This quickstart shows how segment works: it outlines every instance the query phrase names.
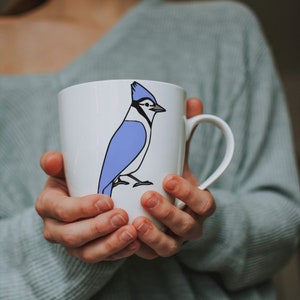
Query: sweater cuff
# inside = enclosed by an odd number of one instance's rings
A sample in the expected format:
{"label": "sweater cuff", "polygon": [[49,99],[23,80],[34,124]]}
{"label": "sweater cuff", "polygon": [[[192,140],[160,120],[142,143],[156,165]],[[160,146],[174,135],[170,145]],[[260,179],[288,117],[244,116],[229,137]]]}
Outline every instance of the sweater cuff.
{"label": "sweater cuff", "polygon": [[88,299],[93,295],[104,287],[119,267],[123,264],[124,260],[112,262],[103,262],[96,264],[91,264],[85,263],[67,254],[64,248],[61,245],[48,243],[43,236],[43,221],[37,214],[33,207],[14,217],[1,221],[0,235],[4,245],[4,257],[0,258],[0,272],[5,280],[0,282],[1,299]]}

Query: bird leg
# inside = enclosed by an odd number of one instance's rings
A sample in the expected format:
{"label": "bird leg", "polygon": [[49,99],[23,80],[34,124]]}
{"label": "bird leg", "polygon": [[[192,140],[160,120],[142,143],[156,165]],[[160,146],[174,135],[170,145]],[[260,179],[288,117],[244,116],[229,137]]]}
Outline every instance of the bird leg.
{"label": "bird leg", "polygon": [[128,185],[129,183],[129,182],[122,180],[121,179],[119,175],[113,183],[113,187],[115,187],[121,184],[124,185]]}
{"label": "bird leg", "polygon": [[133,187],[137,187],[143,185],[153,185],[153,183],[149,181],[142,181],[137,178],[131,174],[127,174],[127,176],[128,176],[137,182],[133,185]]}

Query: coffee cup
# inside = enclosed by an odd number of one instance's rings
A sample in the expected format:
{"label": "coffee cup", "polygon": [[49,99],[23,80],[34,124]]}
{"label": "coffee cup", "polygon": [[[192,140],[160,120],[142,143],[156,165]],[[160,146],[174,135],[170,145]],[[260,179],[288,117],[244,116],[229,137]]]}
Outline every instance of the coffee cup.
{"label": "coffee cup", "polygon": [[[79,197],[89,194],[106,194],[113,199],[115,207],[122,208],[128,213],[131,223],[135,217],[143,215],[151,218],[142,207],[140,203],[141,196],[148,190],[155,190],[171,201],[175,201],[163,189],[162,182],[166,175],[171,174],[182,175],[186,144],[197,124],[207,122],[217,126],[223,134],[226,142],[226,149],[223,159],[217,168],[198,188],[205,189],[217,179],[229,165],[233,155],[234,147],[234,140],[232,132],[228,124],[217,116],[205,114],[186,119],[186,93],[183,88],[173,84],[163,82],[144,80],[129,80],[109,80],[90,82],[79,84],[66,88],[58,94],[61,145],[67,184],[70,195]],[[176,205],[182,207],[183,203],[177,200]],[[159,223],[152,219],[155,224],[160,227]]]}

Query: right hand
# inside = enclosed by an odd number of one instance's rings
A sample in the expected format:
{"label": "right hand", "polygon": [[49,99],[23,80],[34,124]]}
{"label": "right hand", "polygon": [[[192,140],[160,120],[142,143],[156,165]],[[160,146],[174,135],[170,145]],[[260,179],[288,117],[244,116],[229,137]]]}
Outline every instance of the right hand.
{"label": "right hand", "polygon": [[38,213],[44,221],[44,236],[46,240],[63,245],[69,254],[89,263],[95,263],[104,260],[115,260],[127,257],[132,255],[138,251],[140,247],[140,243],[137,239],[137,232],[134,226],[128,224],[128,214],[123,210],[113,208],[113,203],[112,199],[105,195],[96,194],[83,197],[70,197],[68,193],[63,167],[63,159],[61,154],[57,152],[47,152],[41,156],[40,164],[43,170],[49,177],[42,192],[37,199],[35,207]]}

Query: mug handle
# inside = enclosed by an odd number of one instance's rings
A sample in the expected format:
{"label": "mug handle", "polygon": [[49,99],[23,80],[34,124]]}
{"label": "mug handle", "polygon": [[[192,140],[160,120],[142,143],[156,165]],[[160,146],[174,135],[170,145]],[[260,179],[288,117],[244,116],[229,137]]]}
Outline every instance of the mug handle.
{"label": "mug handle", "polygon": [[[207,114],[203,114],[188,119],[184,119],[185,123],[186,133],[186,142],[190,139],[192,133],[196,126],[203,122],[211,123],[216,126],[221,130],[224,135],[226,143],[226,150],[222,161],[218,167],[207,179],[202,182],[198,188],[201,190],[204,190],[216,180],[219,178],[229,165],[232,159],[234,150],[234,137],[231,129],[225,121],[218,117],[214,115]],[[186,205],[183,202],[177,199],[175,205],[180,208],[182,208]]]}

